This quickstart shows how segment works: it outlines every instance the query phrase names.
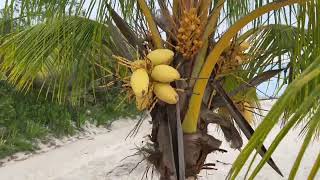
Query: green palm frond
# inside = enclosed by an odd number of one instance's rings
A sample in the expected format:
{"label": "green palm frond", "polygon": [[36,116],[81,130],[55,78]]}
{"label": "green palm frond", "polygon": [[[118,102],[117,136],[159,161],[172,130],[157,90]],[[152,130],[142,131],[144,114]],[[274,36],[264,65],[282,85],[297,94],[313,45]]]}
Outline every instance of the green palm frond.
{"label": "green palm frond", "polygon": [[[262,72],[268,69],[275,67],[279,69],[285,68],[290,61],[290,55],[292,58],[295,47],[296,38],[298,34],[297,32],[297,28],[292,26],[284,25],[272,24],[274,25],[269,25],[263,26],[256,30],[249,30],[248,33],[255,31],[252,35],[248,37],[248,40],[252,42],[252,47],[249,52],[251,60],[247,68],[249,70],[260,72]],[[242,36],[246,36],[246,32],[245,34]],[[288,57],[284,57],[285,54]]]}
{"label": "green palm frond", "polygon": [[[139,32],[133,28],[137,24],[129,24],[126,22],[134,22],[140,13],[136,11],[138,4],[134,1],[74,1],[76,0],[59,2],[53,1],[41,1],[34,0],[30,1],[7,1],[1,15],[0,27],[6,35],[1,37],[2,44],[0,48],[0,52],[3,57],[3,62],[1,62],[1,69],[8,77],[8,81],[15,85],[20,90],[26,92],[32,88],[40,89],[40,91],[60,103],[70,101],[73,103],[79,103],[81,99],[89,90],[94,92],[95,86],[103,86],[100,81],[106,77],[113,77],[114,73],[116,69],[114,61],[111,57],[113,55],[119,55],[130,60],[137,58],[136,47],[142,53],[143,49],[142,42],[145,36],[143,29]],[[143,19],[142,26],[147,23]]]}
{"label": "green palm frond", "polygon": [[130,46],[120,32],[109,22],[107,26],[85,18],[73,16],[53,19],[49,22],[36,25],[32,27],[4,38],[4,42],[1,46],[0,51],[4,58],[1,68],[1,70],[7,73],[9,82],[16,84],[16,88],[26,91],[30,89],[39,72],[48,73],[49,78],[44,81],[42,86],[47,88],[47,92],[51,92],[53,97],[57,98],[60,103],[65,102],[68,96],[74,102],[79,102],[80,97],[84,95],[86,89],[95,87],[87,87],[96,79],[106,75],[106,73],[112,73],[111,70],[107,72],[96,64],[103,66],[107,70],[112,64],[111,56],[114,54],[133,59],[135,52],[134,48]]}
{"label": "green palm frond", "polygon": [[[284,93],[280,95],[279,99],[259,126],[247,145],[238,157],[232,168],[229,178],[234,179],[243,167],[244,163],[248,161],[249,155],[253,154],[254,148],[260,147],[272,128],[281,120],[284,120],[285,125],[273,141],[266,155],[252,170],[248,169],[249,179],[253,179],[265,164],[281,141],[291,129],[298,126],[303,127],[302,134],[305,134],[305,138],[293,167],[290,172],[289,179],[294,179],[296,173],[306,148],[312,140],[319,137],[319,104],[320,96],[319,92],[320,88],[320,56],[320,43],[319,41],[320,29],[314,25],[319,23],[319,19],[317,19],[319,12],[320,4],[315,1],[309,1],[306,4],[296,7],[297,16],[292,15],[297,22],[294,22],[281,25],[266,25],[250,31],[242,36],[249,39],[253,42],[253,46],[249,52],[252,57],[252,61],[244,68],[250,73],[249,76],[253,76],[260,72],[270,69],[280,69],[284,68],[286,73],[280,74],[276,80],[280,87],[289,84]],[[319,168],[315,161],[313,170],[309,173],[315,176],[315,169]]]}
{"label": "green palm frond", "polygon": [[[271,70],[282,70],[283,72],[277,74],[277,76],[269,80],[265,83],[266,85],[273,84],[273,86],[280,87],[274,91],[272,96],[278,96],[279,90],[290,82],[288,74],[292,65],[291,61],[295,60],[294,53],[297,43],[298,31],[297,27],[292,26],[288,25],[274,24],[270,24],[268,25],[260,26],[258,29],[254,28],[249,30],[239,37],[238,42],[246,41],[250,42],[252,46],[251,47],[247,54],[248,59],[249,58],[248,62],[242,66],[243,76],[249,79],[251,79],[258,74]],[[259,91],[266,96],[269,96],[264,92],[260,90]],[[303,47],[309,46],[308,44],[304,44]]]}
{"label": "green palm frond", "polygon": [[315,177],[320,168],[320,153],[319,153],[316,160],[315,161],[311,170],[309,174],[308,179],[315,179]]}
{"label": "green palm frond", "polygon": [[[231,176],[230,177],[234,178],[238,174],[240,170],[248,159],[250,154],[254,151],[255,147],[260,147],[266,137],[269,133],[271,129],[275,126],[288,105],[296,100],[291,97],[297,97],[301,91],[308,86],[316,81],[318,82],[316,87],[312,89],[310,93],[306,96],[303,102],[296,110],[294,114],[290,118],[286,126],[282,129],[269,148],[266,155],[260,162],[254,171],[251,176],[253,178],[259,171],[265,163],[275,149],[279,143],[290,129],[296,124],[301,122],[303,118],[307,116],[309,125],[308,133],[306,137],[306,145],[311,138],[314,137],[315,128],[317,127],[319,115],[319,106],[320,92],[319,94],[320,86],[319,82],[320,74],[320,57],[319,57],[295,80],[291,83],[283,94],[272,108],[264,120],[259,126],[247,145],[243,150],[240,155],[235,162],[232,168]],[[297,171],[294,168],[292,172]],[[305,147],[300,151],[303,152]]]}

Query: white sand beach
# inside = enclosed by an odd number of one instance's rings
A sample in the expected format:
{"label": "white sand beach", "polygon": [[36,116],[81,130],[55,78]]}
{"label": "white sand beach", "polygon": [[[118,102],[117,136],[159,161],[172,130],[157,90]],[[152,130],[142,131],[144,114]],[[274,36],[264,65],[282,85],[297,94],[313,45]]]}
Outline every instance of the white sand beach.
{"label": "white sand beach", "polygon": [[[142,158],[138,156],[135,156],[124,159],[124,158],[133,154],[136,152],[136,146],[140,144],[144,140],[144,136],[148,134],[150,130],[150,126],[146,120],[136,137],[125,140],[126,136],[133,127],[136,121],[130,120],[118,120],[112,124],[111,131],[99,131],[99,133],[89,135],[83,138],[67,143],[63,143],[58,147],[32,155],[28,157],[9,161],[4,163],[0,170],[0,180],[132,180],[141,179],[146,163],[141,163],[130,175],[129,173]],[[302,143],[302,138],[297,137],[298,129],[289,134],[273,155],[275,161],[282,171],[285,177],[279,177],[267,164],[256,179],[263,180],[276,180],[287,179],[288,174]],[[217,153],[210,155],[208,162],[216,163],[218,170],[208,171],[203,171],[199,179],[203,180],[212,179],[224,179],[237,155],[238,151],[230,149],[225,142],[222,147],[229,151],[223,154]],[[303,159],[296,177],[297,180],[301,180],[306,179],[318,153],[320,152],[320,142],[315,142],[308,149]],[[210,131],[219,139],[223,139],[222,135],[216,132],[215,128],[211,126]],[[268,147],[275,133],[272,133],[266,143]],[[270,108],[270,104],[264,103],[264,108]],[[243,179],[244,173],[243,171],[238,179]],[[278,131],[281,128],[275,127],[274,132]],[[316,179],[320,179],[319,172]],[[155,174],[154,179],[158,179]],[[150,175],[147,179],[151,179]]]}

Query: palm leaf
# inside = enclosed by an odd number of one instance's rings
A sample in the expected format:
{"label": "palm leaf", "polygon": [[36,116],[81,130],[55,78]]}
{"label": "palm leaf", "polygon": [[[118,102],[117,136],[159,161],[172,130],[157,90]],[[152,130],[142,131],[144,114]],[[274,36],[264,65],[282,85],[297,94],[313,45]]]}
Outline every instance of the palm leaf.
{"label": "palm leaf", "polygon": [[[216,82],[213,82],[213,85],[218,94],[220,95],[225,102],[226,106],[231,114],[235,120],[235,121],[247,138],[249,140],[251,139],[254,132],[254,130],[243,116],[235,106],[233,103],[233,102],[224,90],[218,81],[214,81]],[[280,170],[275,163],[271,157],[269,160],[268,158],[268,163],[279,175],[283,176]],[[258,153],[263,157],[264,157],[267,150],[264,145],[261,145],[261,147],[257,148]]]}
{"label": "palm leaf", "polygon": [[120,17],[120,16],[111,6],[107,5],[110,13],[110,15],[115,23],[117,27],[126,38],[131,45],[131,46],[140,48],[138,49],[142,51],[144,50],[144,48],[142,44],[141,39],[139,39],[138,35],[134,32],[124,19]]}
{"label": "palm leaf", "polygon": [[112,72],[110,71],[99,74],[97,73],[102,70],[95,65],[98,64],[105,66],[106,69],[111,66],[110,62],[112,54],[117,54],[132,59],[134,58],[135,51],[131,46],[127,44],[122,34],[110,23],[106,26],[97,22],[85,18],[77,17],[64,17],[53,19],[49,22],[37,25],[5,38],[4,42],[0,48],[0,52],[5,57],[0,69],[8,74],[8,81],[16,85],[17,89],[27,91],[31,88],[33,83],[39,72],[46,70],[52,75],[50,80],[45,83],[48,91],[52,92],[52,97],[58,98],[58,102],[62,103],[66,101],[68,96],[74,102],[80,103],[80,97],[84,95],[86,91],[96,78]]}
{"label": "palm leaf", "polygon": [[[286,110],[286,106],[294,101],[292,97],[297,96],[301,90],[320,77],[320,57],[319,57],[295,80],[288,87],[284,93],[272,108],[264,120],[259,126],[256,131],[251,138],[249,142],[238,157],[233,166],[231,172],[230,177],[234,179],[255,148],[256,147],[260,147],[268,134],[278,121],[281,115]],[[316,92],[312,92],[310,98],[316,99],[314,101],[319,101],[319,96],[315,96],[314,93],[319,92],[319,82],[317,85]],[[266,158],[270,157],[271,153],[269,155],[268,152],[272,151],[276,148],[273,146],[271,146],[264,158],[261,162],[263,165],[266,161]],[[300,108],[303,108],[302,112],[306,112],[306,111],[310,110],[308,106],[300,106]],[[298,116],[298,118],[294,117],[295,122],[304,117],[305,116]],[[257,169],[252,175],[253,178],[259,170]],[[316,108],[318,107],[318,104],[314,104],[313,107]],[[314,118],[318,117],[317,114],[313,114]],[[308,99],[305,99],[307,103]],[[259,166],[260,170],[262,168]]]}

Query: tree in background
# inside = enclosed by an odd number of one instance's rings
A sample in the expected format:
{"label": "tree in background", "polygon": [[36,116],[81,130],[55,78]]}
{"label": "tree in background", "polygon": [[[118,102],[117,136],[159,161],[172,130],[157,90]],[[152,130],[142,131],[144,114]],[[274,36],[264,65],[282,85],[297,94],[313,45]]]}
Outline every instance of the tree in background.
{"label": "tree in background", "polygon": [[[232,148],[241,149],[243,145],[240,130],[249,141],[233,164],[228,178],[235,179],[254,150],[263,158],[247,176],[252,180],[267,162],[280,176],[283,175],[270,156],[291,128],[302,125],[305,136],[303,144],[289,175],[289,179],[294,179],[304,153],[311,141],[319,136],[319,93],[320,57],[319,2],[312,0],[285,0],[269,2],[241,0],[219,0],[215,1],[205,0],[149,0],[89,1],[81,0],[50,1],[22,0],[17,6],[15,1],[6,4],[4,13],[11,25],[17,18],[29,23],[27,28],[11,30],[11,33],[1,38],[0,52],[3,57],[1,71],[5,73],[9,82],[15,85],[21,92],[36,89],[61,103],[70,102],[74,104],[81,104],[88,93],[104,92],[113,86],[126,93],[123,101],[135,101],[139,110],[150,112],[152,117],[152,130],[149,143],[140,150],[161,175],[161,179],[174,179],[195,178],[202,169],[213,169],[214,164],[204,163],[208,154],[215,151],[226,152],[220,148],[221,141],[208,134],[207,130],[208,124],[216,124],[221,130]],[[254,132],[252,125],[261,113],[256,87],[262,83],[268,81],[275,76],[278,87],[289,85],[268,114]],[[262,144],[270,131],[280,120],[285,124],[268,149]],[[320,154],[310,172],[309,179],[313,179],[319,168]],[[139,130],[142,119],[133,130],[132,134]]]}

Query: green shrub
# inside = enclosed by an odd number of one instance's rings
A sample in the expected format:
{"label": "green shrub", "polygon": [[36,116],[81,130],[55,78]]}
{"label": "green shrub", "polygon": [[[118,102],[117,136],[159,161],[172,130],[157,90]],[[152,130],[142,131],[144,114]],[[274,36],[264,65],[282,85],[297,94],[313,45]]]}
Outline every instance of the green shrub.
{"label": "green shrub", "polygon": [[71,135],[75,133],[77,129],[81,129],[81,126],[88,120],[90,120],[98,125],[106,124],[120,117],[132,117],[137,115],[134,104],[121,103],[125,95],[120,94],[115,90],[98,95],[97,100],[92,102],[84,101],[83,105],[78,107],[73,107],[69,105],[63,105],[52,102],[46,99],[42,96],[38,96],[37,92],[31,92],[26,94],[22,94],[16,91],[11,86],[0,80],[0,158],[2,158],[13,153],[20,151],[32,151],[37,147],[34,140],[37,139],[44,139],[49,133],[58,137],[66,135]]}

